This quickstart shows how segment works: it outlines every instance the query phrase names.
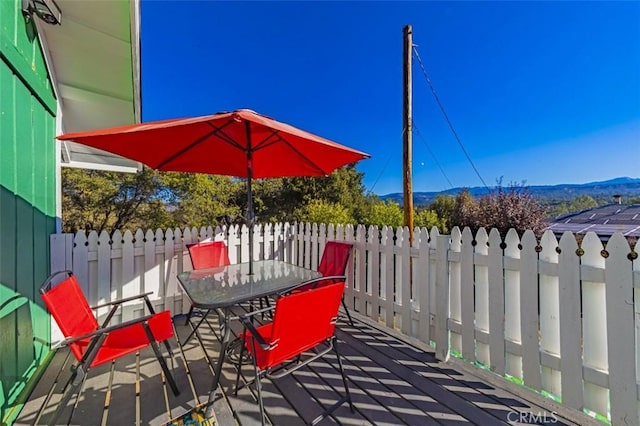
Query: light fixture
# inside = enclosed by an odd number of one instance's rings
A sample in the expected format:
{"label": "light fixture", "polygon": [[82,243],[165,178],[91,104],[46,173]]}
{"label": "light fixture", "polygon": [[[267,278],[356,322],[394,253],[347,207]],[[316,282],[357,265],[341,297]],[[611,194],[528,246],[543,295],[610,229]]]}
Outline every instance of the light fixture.
{"label": "light fixture", "polygon": [[22,10],[24,15],[30,17],[33,13],[45,22],[52,25],[60,25],[61,21],[61,16],[62,14],[60,9],[54,0],[22,0]]}

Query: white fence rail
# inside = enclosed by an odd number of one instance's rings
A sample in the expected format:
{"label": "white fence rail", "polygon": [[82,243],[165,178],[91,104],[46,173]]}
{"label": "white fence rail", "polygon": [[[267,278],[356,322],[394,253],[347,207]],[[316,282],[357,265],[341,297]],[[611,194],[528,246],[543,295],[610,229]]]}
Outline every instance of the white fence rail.
{"label": "white fence rail", "polygon": [[[622,234],[614,234],[605,247],[594,233],[588,233],[579,246],[572,234],[566,233],[559,240],[549,231],[538,241],[530,230],[521,237],[512,229],[503,241],[496,230],[481,230],[474,236],[470,230],[454,228],[450,236],[440,236],[437,230],[415,229],[411,247],[409,229],[284,223],[255,226],[254,259],[279,258],[309,268],[317,268],[326,240],[345,240],[354,243],[355,249],[347,273],[346,301],[349,308],[423,342],[434,344],[438,358],[446,359],[450,353],[561,401],[563,405],[610,419],[612,424],[639,424],[638,377],[640,362],[637,343],[640,333],[640,262]],[[247,227],[217,228],[115,233],[111,237],[106,233],[55,234],[51,236],[52,270],[71,269],[78,276],[91,305],[138,293],[153,291],[152,301],[158,309],[170,309],[174,314],[186,312],[189,306],[176,279],[177,273],[192,268],[184,245],[208,238],[227,241],[232,263],[249,260]],[[122,311],[122,320],[140,313],[143,307],[134,303]]]}

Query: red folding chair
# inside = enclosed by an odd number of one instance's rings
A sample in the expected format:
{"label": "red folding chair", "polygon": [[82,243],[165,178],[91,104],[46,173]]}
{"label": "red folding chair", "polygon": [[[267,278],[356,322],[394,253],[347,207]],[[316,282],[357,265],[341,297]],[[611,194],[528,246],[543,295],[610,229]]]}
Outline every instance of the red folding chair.
{"label": "red folding chair", "polygon": [[[230,261],[227,247],[224,241],[209,241],[207,242],[201,242],[187,245],[187,247],[194,270],[203,269],[221,266],[229,265]],[[192,304],[185,320],[185,325],[187,325],[194,309]],[[186,338],[185,342],[190,339],[190,338],[193,333]],[[203,314],[205,319],[209,312]],[[212,328],[209,323],[210,328]]]}
{"label": "red folding chair", "polygon": [[[168,339],[174,336],[170,311],[155,313],[147,293],[118,300],[97,306],[90,307],[72,271],[60,271],[51,275],[40,288],[41,297],[65,337],[59,346],[68,346],[78,362],[72,368],[72,374],[63,391],[63,396],[52,421],[54,423],[80,385],[83,384],[89,369],[151,346],[170,386],[174,394],[178,396],[179,390],[156,342],[164,342],[169,354],[173,359],[173,355]],[[109,325],[110,321],[122,303],[143,297],[150,314],[121,324]],[[108,306],[112,307],[102,325],[99,324],[92,310]],[[63,274],[68,276],[55,285],[51,285]],[[69,419],[74,414],[72,410]]]}
{"label": "red folding chair", "polygon": [[[330,276],[340,276],[345,275],[350,255],[353,249],[353,244],[335,241],[328,241],[325,246],[320,263],[317,270],[325,277]],[[299,291],[306,290],[312,287],[317,287],[318,285],[327,284],[336,281],[327,280],[320,284],[315,283],[303,286],[298,289]],[[353,321],[348,310],[343,295],[342,304],[350,325],[354,325]]]}
{"label": "red folding chair", "polygon": [[[251,317],[256,313],[250,313],[240,317],[245,329],[240,337],[244,343],[241,349],[240,358],[241,360],[246,349],[252,356],[254,366],[255,378],[245,384],[254,383],[257,391],[262,422],[264,426],[264,409],[260,380],[264,377],[275,379],[282,377],[325,355],[333,349],[336,355],[346,394],[311,423],[316,424],[329,415],[346,401],[354,411],[334,331],[341,299],[345,285],[343,281],[299,292],[295,292],[277,298],[272,322],[255,328]],[[242,364],[239,363],[236,381],[236,395],[238,391]],[[316,350],[307,354],[303,362],[300,355],[312,349]]]}

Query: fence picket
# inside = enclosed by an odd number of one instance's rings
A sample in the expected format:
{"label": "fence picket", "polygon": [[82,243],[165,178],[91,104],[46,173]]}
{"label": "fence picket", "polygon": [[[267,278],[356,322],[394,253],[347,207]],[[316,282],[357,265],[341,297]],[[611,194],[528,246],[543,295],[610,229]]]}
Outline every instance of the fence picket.
{"label": "fence picket", "polygon": [[410,272],[410,266],[411,262],[410,255],[411,245],[409,231],[407,227],[398,228],[397,238],[396,242],[400,249],[400,255],[396,257],[397,264],[396,292],[397,290],[396,301],[400,303],[400,317],[401,331],[407,335],[411,335],[411,292],[412,278]]}
{"label": "fence picket", "polygon": [[636,374],[634,374],[636,346],[634,324],[633,287],[632,270],[627,255],[631,252],[626,240],[621,234],[617,233],[610,238],[606,248],[608,255],[605,259],[606,305],[607,343],[609,358],[609,372],[611,416],[611,424],[639,424],[638,413],[638,395],[636,381]]}
{"label": "fence picket", "polygon": [[[581,262],[582,288],[583,359],[586,367],[606,372],[608,368],[607,333],[606,309],[605,260],[601,253],[604,248],[598,237],[593,233],[587,233],[582,242],[583,254],[580,258]],[[585,380],[584,385],[584,403],[585,407],[596,412],[606,413],[608,409],[608,386],[604,386]]]}
{"label": "fence picket", "polygon": [[[164,267],[163,279],[165,283],[165,291],[164,295],[165,299],[164,305],[165,309],[169,309],[173,315],[177,313],[181,313],[181,299],[178,295],[180,294],[178,281],[177,280],[177,257],[175,251],[175,243],[173,229],[168,229],[164,236],[164,243],[162,260]],[[182,253],[181,249],[178,253]]]}
{"label": "fence picket", "polygon": [[366,229],[364,225],[358,225],[356,229],[356,234],[352,256],[355,262],[354,273],[354,279],[352,289],[354,297],[352,302],[355,311],[360,312],[366,312],[366,283],[367,279],[366,274]]}
{"label": "fence picket", "polygon": [[461,292],[462,291],[461,266],[460,256],[462,247],[462,237],[459,227],[454,227],[451,232],[451,237],[449,249],[450,303],[450,318],[451,348],[459,354],[463,354],[462,347],[462,300],[463,300]]}
{"label": "fence picket", "polygon": [[540,345],[539,296],[538,267],[538,253],[535,248],[539,245],[532,230],[527,230],[523,235],[521,242],[522,247],[520,265],[520,315],[522,346],[521,350],[522,356],[522,376],[525,385],[532,389],[542,391],[541,365],[540,354],[541,349]]}
{"label": "fence picket", "polygon": [[558,243],[552,232],[544,232],[541,242],[542,250],[539,257],[540,268],[539,272],[540,286],[539,290],[540,296],[539,306],[540,310],[540,320],[542,389],[556,396],[561,396],[561,380],[559,359],[560,355],[560,335],[559,312],[560,311],[558,273]]}
{"label": "fence picket", "polygon": [[380,301],[381,297],[380,286],[381,267],[380,258],[380,231],[378,227],[373,225],[368,228],[367,262],[368,270],[368,283],[367,285],[368,291],[371,296],[370,307],[367,315],[376,322],[380,320]]}
{"label": "fence picket", "polygon": [[488,236],[486,230],[482,228],[475,235],[476,244],[474,248],[475,280],[475,305],[476,309],[475,324],[476,346],[476,359],[485,366],[490,366],[489,338],[490,327],[489,318],[489,286],[488,263]]}
{"label": "fence picket", "polygon": [[507,232],[505,239],[504,260],[503,259],[504,272],[504,301],[505,305],[504,316],[505,350],[505,373],[515,378],[522,379],[522,351],[521,318],[519,313],[522,309],[521,304],[521,280],[520,269],[521,265],[520,260],[521,255],[520,244],[520,240],[517,232],[513,228]]}
{"label": "fence picket", "polygon": [[429,288],[430,284],[429,279],[429,261],[430,253],[429,236],[426,228],[420,228],[419,232],[415,238],[418,244],[418,258],[414,260],[415,271],[414,278],[414,298],[417,302],[416,307],[419,310],[416,336],[417,334],[418,339],[425,343],[430,344],[430,320],[429,297]]}
{"label": "fence picket", "polygon": [[488,292],[489,314],[489,336],[490,358],[490,366],[493,371],[500,375],[504,375],[505,369],[505,300],[504,273],[502,239],[498,230],[494,228],[490,232],[489,236],[488,257]]}
{"label": "fence picket", "polygon": [[436,358],[442,361],[447,361],[450,353],[448,320],[450,315],[449,308],[449,300],[450,294],[449,287],[448,254],[450,240],[448,236],[438,236],[436,243],[437,270],[436,291],[437,302],[435,335],[436,347]]}
{"label": "fence picket", "polygon": [[394,320],[395,314],[394,303],[395,305],[394,288],[394,252],[393,247],[394,235],[393,228],[384,226],[382,232],[382,239],[381,244],[383,248],[381,263],[381,281],[380,279],[381,294],[384,298],[381,304],[384,310],[384,317],[387,327],[394,328],[395,324]]}
{"label": "fence picket", "polygon": [[[93,306],[100,304],[100,295],[105,293],[101,290],[99,290],[98,286],[100,282],[99,271],[104,263],[104,258],[98,259],[99,234],[95,231],[91,231],[87,239],[88,243],[87,250],[88,255],[94,255],[90,257],[96,257],[89,263],[88,270],[88,291],[87,298],[90,305]],[[97,313],[100,315],[104,312],[104,308]]]}
{"label": "fence picket", "polygon": [[566,231],[560,239],[558,265],[559,307],[562,307],[559,311],[561,370],[561,395],[564,404],[572,408],[581,409],[583,405],[582,365],[582,328],[580,312],[580,292],[579,269],[579,259],[576,253],[578,247],[574,235]]}
{"label": "fence picket", "polygon": [[476,361],[475,334],[475,297],[474,274],[474,249],[473,245],[474,239],[470,228],[465,227],[462,232],[462,245],[460,254],[461,280],[461,313],[462,325],[461,329],[462,333],[462,357],[472,363]]}

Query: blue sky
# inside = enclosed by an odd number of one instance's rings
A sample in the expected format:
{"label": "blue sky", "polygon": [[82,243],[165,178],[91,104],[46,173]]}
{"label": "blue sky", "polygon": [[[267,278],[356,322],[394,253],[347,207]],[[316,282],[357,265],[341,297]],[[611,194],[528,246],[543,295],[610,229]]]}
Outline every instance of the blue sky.
{"label": "blue sky", "polygon": [[496,184],[497,179],[531,185],[592,182],[621,176],[640,177],[640,2],[265,2],[169,1],[142,0],[141,11],[143,121],[191,116],[248,108],[371,154],[373,158],[359,162],[366,188],[378,194],[402,191],[402,28],[409,23],[413,28],[413,41],[438,95],[478,173],[479,177],[448,127],[432,95],[416,58],[413,62],[413,103],[415,128],[413,142],[413,191],[431,191]]}

